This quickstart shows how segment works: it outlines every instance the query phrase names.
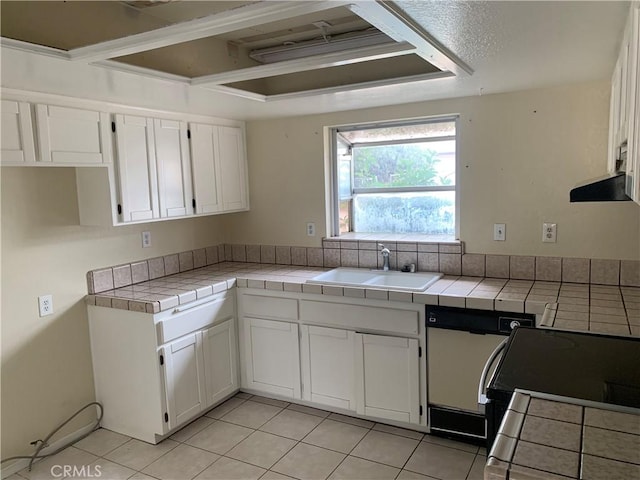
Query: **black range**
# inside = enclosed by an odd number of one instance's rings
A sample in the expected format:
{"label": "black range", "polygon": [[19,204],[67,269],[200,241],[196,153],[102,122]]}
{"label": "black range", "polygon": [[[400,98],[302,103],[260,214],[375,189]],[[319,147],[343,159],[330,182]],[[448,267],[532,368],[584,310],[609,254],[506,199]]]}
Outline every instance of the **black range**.
{"label": "black range", "polygon": [[640,338],[624,337],[521,327],[513,331],[507,343],[504,353],[488,386],[486,415],[488,423],[487,444],[491,446],[513,393],[516,388],[605,403],[640,408]]}

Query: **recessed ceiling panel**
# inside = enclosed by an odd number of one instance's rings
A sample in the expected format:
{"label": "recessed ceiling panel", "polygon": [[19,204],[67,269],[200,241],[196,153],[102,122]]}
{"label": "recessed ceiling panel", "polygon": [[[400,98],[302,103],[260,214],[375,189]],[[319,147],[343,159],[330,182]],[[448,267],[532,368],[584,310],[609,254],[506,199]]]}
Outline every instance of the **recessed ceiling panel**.
{"label": "recessed ceiling panel", "polygon": [[[351,12],[344,6],[284,20],[263,24],[215,36],[189,41],[125,56],[113,58],[117,62],[190,78],[233,71],[245,68],[258,66],[269,61],[252,58],[252,53],[272,48],[289,48],[305,47],[309,44],[321,45],[338,45],[346,39],[373,34],[379,35],[378,42],[394,43],[394,41]],[[324,51],[322,48],[311,51],[304,50],[297,58],[309,57]],[[348,47],[339,47],[337,51],[341,51]]]}
{"label": "recessed ceiling panel", "polygon": [[6,1],[2,2],[0,25],[2,36],[13,39],[63,50],[69,50],[153,30],[186,21],[219,13],[255,2],[235,1],[220,2],[216,1],[126,2],[112,1]]}
{"label": "recessed ceiling panel", "polygon": [[410,81],[471,71],[410,21],[390,6],[390,2],[337,0],[332,2],[312,1],[193,1],[171,0],[85,1],[53,1],[2,1],[1,29],[3,37],[21,42],[5,42],[14,48],[41,51],[27,44],[51,47],[60,52],[46,52],[72,61],[83,62],[185,82],[195,86],[227,86],[226,92],[256,98],[317,91],[324,89],[347,89],[351,86],[378,85]]}

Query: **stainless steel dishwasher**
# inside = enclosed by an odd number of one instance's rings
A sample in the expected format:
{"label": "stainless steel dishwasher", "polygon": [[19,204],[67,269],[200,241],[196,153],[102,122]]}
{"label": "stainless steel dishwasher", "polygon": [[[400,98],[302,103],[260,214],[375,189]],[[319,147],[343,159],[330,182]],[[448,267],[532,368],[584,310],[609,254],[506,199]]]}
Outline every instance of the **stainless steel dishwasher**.
{"label": "stainless steel dishwasher", "polygon": [[535,327],[535,315],[503,312],[431,306],[426,306],[427,343],[428,399],[429,426],[433,433],[446,435],[483,444],[487,434],[485,415],[483,406],[484,398],[484,389],[494,368],[504,342],[512,330],[520,325]]}

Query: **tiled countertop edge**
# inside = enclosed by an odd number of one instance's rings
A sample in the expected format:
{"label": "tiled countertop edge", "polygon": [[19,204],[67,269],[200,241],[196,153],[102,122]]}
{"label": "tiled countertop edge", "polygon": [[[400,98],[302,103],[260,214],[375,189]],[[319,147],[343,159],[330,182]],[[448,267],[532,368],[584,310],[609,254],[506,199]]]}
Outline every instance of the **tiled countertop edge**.
{"label": "tiled countertop edge", "polygon": [[[343,287],[332,285],[306,284],[306,279],[324,270],[319,268],[314,274],[294,278],[257,273],[229,275],[225,279],[210,283],[203,282],[197,287],[176,295],[151,294],[145,299],[129,299],[118,296],[118,289],[86,296],[86,304],[128,310],[144,313],[158,313],[192,301],[216,294],[234,287],[298,293],[412,303],[424,305],[439,305],[486,310],[494,310],[520,313],[543,314],[548,302],[525,300],[503,300],[495,298],[483,298],[456,292],[448,294],[444,291],[458,281],[465,281],[465,277],[445,276],[424,292],[418,293],[380,288]],[[472,284],[478,285],[485,281],[492,283],[499,282],[502,289],[510,280],[497,279],[471,278]],[[499,289],[494,292],[494,297],[499,296]],[[303,273],[309,269],[302,268]],[[172,276],[179,278],[180,274]]]}
{"label": "tiled countertop edge", "polygon": [[[640,288],[567,284],[556,282],[530,281],[475,277],[445,276],[425,291],[417,293],[379,288],[346,287],[331,285],[307,284],[306,280],[327,269],[323,268],[270,266],[227,262],[86,296],[87,304],[154,314],[236,287],[309,294],[444,306],[540,315],[539,327],[623,335],[640,336],[640,320],[638,316],[640,304]],[[619,297],[630,295],[629,311],[621,310],[605,320],[590,320],[589,289],[614,289]],[[570,295],[586,295],[586,298],[564,297],[566,289]],[[577,301],[587,302],[584,306],[570,304]],[[153,284],[154,288],[147,288],[143,294],[145,284]],[[575,320],[566,320],[567,314]]]}
{"label": "tiled countertop edge", "polygon": [[[581,478],[580,460],[570,469],[574,474],[563,471],[568,466],[561,464],[571,456],[575,458],[593,455],[592,451],[586,451],[583,437],[585,427],[599,429],[604,435],[612,428],[617,435],[628,439],[632,437],[640,438],[637,426],[640,420],[640,409],[524,390],[516,389],[488,457],[484,472],[484,478],[488,480],[504,480],[508,478],[534,480]],[[575,435],[580,435],[580,441],[572,447],[567,442],[562,442],[562,447],[536,444],[534,439],[526,437],[523,427],[527,424],[529,414],[540,424],[554,425],[558,434],[566,436],[571,432],[566,428],[571,428]],[[591,465],[587,468],[603,469],[598,475],[593,472],[587,472],[587,478],[591,478],[590,474],[596,474],[598,478],[604,478],[601,474],[606,474],[608,478],[624,478],[614,474],[611,468],[640,472],[639,455],[637,453],[633,462],[614,460],[603,454],[604,450],[597,453],[600,457],[600,465]],[[524,443],[524,449],[535,448],[529,459],[522,458],[521,454],[516,452],[519,441]],[[531,412],[534,402],[541,401],[552,407],[545,413],[541,403],[536,404],[535,412]],[[629,422],[629,418],[637,418],[638,422],[630,422],[636,426],[627,424],[621,429],[622,422]],[[560,463],[554,466],[547,461],[551,458],[560,459]],[[614,415],[606,421],[601,415]],[[590,413],[603,412],[593,417]],[[570,408],[575,415],[568,416]],[[529,428],[535,431],[535,427],[530,424]],[[615,450],[616,445],[608,448]],[[539,461],[533,461],[537,456]]]}

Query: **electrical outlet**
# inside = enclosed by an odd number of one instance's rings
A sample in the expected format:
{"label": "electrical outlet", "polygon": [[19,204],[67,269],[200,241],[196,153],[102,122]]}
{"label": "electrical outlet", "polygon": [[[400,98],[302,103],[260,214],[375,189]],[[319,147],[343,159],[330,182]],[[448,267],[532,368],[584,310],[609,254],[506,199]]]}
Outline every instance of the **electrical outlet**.
{"label": "electrical outlet", "polygon": [[40,317],[41,317],[53,314],[53,302],[52,295],[44,295],[38,297],[39,309],[39,313]]}
{"label": "electrical outlet", "polygon": [[557,223],[543,223],[543,237],[541,241],[551,243],[556,243]]}
{"label": "electrical outlet", "polygon": [[142,234],[142,246],[143,248],[147,248],[151,246],[151,232],[149,231],[143,231]]}
{"label": "electrical outlet", "polygon": [[506,239],[506,224],[494,224],[494,240],[497,241],[505,241]]}
{"label": "electrical outlet", "polygon": [[307,235],[312,237],[315,236],[315,223],[311,222],[309,222],[306,227]]}

